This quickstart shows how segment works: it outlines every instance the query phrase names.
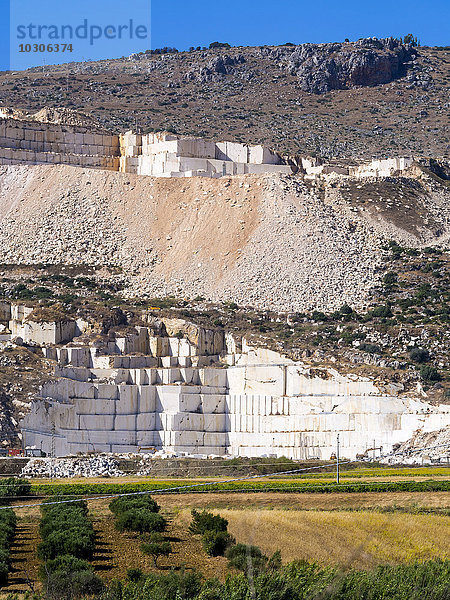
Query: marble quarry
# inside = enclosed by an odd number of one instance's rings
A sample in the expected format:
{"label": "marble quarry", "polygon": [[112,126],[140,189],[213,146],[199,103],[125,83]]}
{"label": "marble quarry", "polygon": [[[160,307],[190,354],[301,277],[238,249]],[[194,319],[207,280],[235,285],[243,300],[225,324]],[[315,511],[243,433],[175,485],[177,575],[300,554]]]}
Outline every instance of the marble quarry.
{"label": "marble quarry", "polygon": [[214,142],[192,137],[183,138],[164,132],[144,135],[128,132],[122,135],[114,135],[92,130],[87,127],[22,120],[0,113],[0,165],[21,164],[61,164],[89,168],[102,169],[160,177],[181,177],[200,176],[213,177],[249,173],[292,173],[292,168],[276,153],[262,146],[251,146],[230,142]]}
{"label": "marble quarry", "polygon": [[418,431],[426,432],[438,430],[450,425],[450,405],[432,406],[418,395],[404,394],[400,383],[381,388],[368,378],[340,373],[333,368],[312,366],[291,360],[270,350],[250,346],[246,341],[221,332],[192,327],[178,336],[179,326],[166,323],[166,333],[156,335],[152,327],[136,327],[134,332],[94,346],[77,344],[77,339],[65,346],[46,345],[42,348],[48,359],[55,361],[55,380],[43,385],[39,398],[32,402],[30,412],[21,423],[24,446],[40,448],[46,453],[58,456],[90,452],[164,452],[190,455],[283,456],[299,459],[319,458],[328,460],[334,453],[339,432],[341,456],[352,459],[360,455],[379,456],[390,452]]}
{"label": "marble quarry", "polygon": [[373,161],[369,163],[355,166],[329,164],[317,157],[296,157],[289,159],[262,145],[250,145],[227,141],[217,142],[191,137],[181,137],[165,132],[141,134],[130,131],[118,136],[84,126],[67,125],[23,120],[0,111],[0,165],[27,164],[45,164],[56,165],[63,164],[80,167],[108,170],[158,177],[186,177],[199,176],[213,178],[234,175],[271,173],[290,174],[295,173],[311,179],[331,175],[340,175],[358,177],[388,177],[408,169],[413,163],[413,158],[397,157]]}
{"label": "marble quarry", "polygon": [[149,175],[157,177],[183,177],[200,176],[216,178],[226,175],[237,175],[249,173],[279,173],[290,174],[294,171],[278,154],[261,145],[251,146],[233,142],[213,142],[198,138],[180,138],[174,135],[166,133],[152,133],[144,135],[129,132],[120,136],[121,157],[120,162],[120,171],[143,175]]}

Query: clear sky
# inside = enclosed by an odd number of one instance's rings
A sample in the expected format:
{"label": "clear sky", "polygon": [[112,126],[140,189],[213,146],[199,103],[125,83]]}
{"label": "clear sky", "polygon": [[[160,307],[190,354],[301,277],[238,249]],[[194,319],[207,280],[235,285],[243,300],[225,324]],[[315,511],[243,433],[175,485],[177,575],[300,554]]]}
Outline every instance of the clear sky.
{"label": "clear sky", "polygon": [[[286,0],[279,2],[272,0],[218,0],[128,0],[77,0],[71,3],[60,0],[0,0],[0,71],[10,67],[16,69],[46,63],[85,59],[114,58],[144,50],[149,47],[174,46],[181,50],[190,46],[207,45],[213,41],[224,41],[234,45],[258,45],[269,44],[340,41],[346,38],[352,40],[369,36],[399,36],[410,32],[418,37],[423,45],[450,45],[450,0],[412,0],[405,2],[354,0]],[[87,40],[73,40],[74,52],[66,58],[62,54],[18,53],[17,25],[34,23],[79,25],[86,17],[90,23],[102,28],[111,24],[128,23],[131,17],[135,24],[151,24],[151,38],[139,39],[125,36],[121,39],[106,39],[104,35],[92,44]],[[11,61],[8,50],[10,38],[12,45]],[[10,1],[12,20],[10,24],[9,7]]]}

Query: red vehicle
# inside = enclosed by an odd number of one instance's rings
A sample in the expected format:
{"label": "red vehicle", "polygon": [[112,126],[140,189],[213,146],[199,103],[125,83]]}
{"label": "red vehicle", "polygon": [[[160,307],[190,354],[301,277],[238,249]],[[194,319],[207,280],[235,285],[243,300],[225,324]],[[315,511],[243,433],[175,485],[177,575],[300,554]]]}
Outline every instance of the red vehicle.
{"label": "red vehicle", "polygon": [[20,449],[10,448],[12,449],[8,449],[8,456],[21,456],[23,455],[23,451]]}

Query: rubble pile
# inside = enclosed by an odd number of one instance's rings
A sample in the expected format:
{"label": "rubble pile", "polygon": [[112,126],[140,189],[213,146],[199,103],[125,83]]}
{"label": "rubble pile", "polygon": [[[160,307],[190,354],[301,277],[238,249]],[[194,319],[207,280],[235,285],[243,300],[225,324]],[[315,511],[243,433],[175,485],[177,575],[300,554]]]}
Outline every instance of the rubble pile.
{"label": "rubble pile", "polygon": [[37,458],[32,460],[22,469],[21,476],[30,478],[37,477],[72,478],[73,477],[118,477],[126,475],[118,467],[118,461],[116,457],[105,455],[97,455],[97,456],[82,458]]}
{"label": "rubble pile", "polygon": [[400,445],[394,454],[380,461],[389,464],[412,464],[410,465],[420,464],[443,463],[448,464],[450,457],[450,426],[448,426],[436,431],[426,432],[418,432],[407,441]]}

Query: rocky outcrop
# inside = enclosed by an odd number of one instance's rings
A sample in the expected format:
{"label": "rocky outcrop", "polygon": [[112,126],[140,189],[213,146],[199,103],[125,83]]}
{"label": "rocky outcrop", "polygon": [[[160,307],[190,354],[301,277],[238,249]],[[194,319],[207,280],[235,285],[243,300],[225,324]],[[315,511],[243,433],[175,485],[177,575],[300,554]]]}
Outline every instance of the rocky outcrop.
{"label": "rocky outcrop", "polygon": [[235,65],[243,64],[247,61],[243,55],[239,55],[232,57],[228,55],[221,55],[211,59],[207,64],[208,65],[202,67],[199,65],[192,67],[185,75],[185,81],[197,81],[201,83],[220,81],[225,75],[235,73]]}
{"label": "rocky outcrop", "polygon": [[405,75],[407,68],[407,63],[417,55],[417,49],[409,45],[403,45],[397,40],[390,38],[379,40],[375,38],[369,38],[360,40],[352,44],[346,43],[316,44],[303,44],[295,48],[291,55],[284,59],[284,67],[290,74],[296,75],[302,90],[318,94],[328,92],[332,90],[352,88],[358,86],[370,86],[388,83]]}

